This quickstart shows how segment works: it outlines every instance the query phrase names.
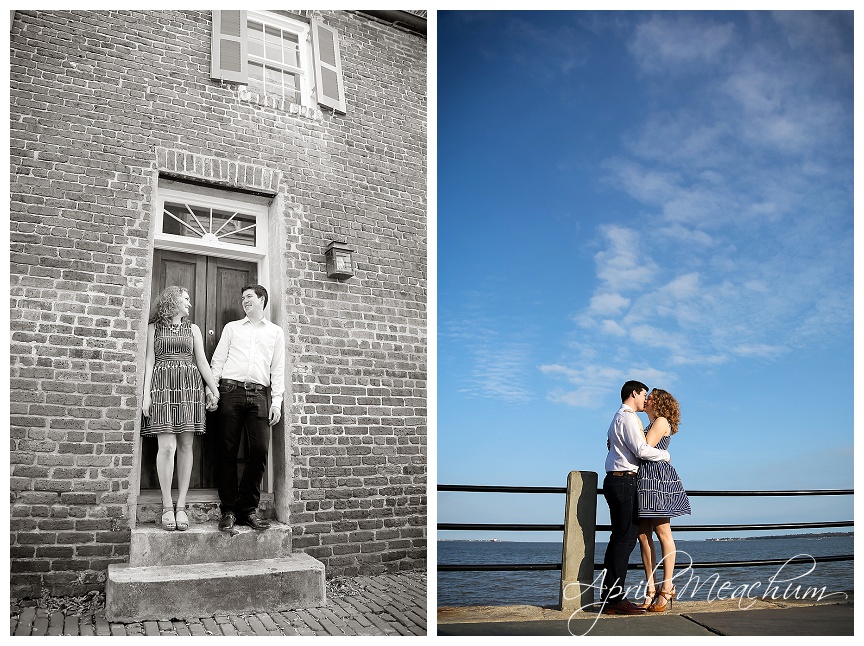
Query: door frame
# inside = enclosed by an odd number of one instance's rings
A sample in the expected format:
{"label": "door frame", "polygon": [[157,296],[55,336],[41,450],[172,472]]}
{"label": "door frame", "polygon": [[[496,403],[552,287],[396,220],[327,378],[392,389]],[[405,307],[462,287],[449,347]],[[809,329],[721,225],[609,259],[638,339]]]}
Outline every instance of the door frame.
{"label": "door frame", "polygon": [[[148,285],[152,285],[154,267],[153,258],[156,250],[176,251],[201,256],[218,257],[248,262],[256,265],[259,285],[271,284],[268,257],[270,237],[270,217],[275,197],[269,198],[258,195],[250,195],[238,200],[231,192],[214,187],[206,187],[159,178],[154,202],[153,237],[150,253],[150,270],[148,276]],[[216,243],[198,238],[162,233],[164,205],[166,201],[177,201],[202,207],[236,211],[256,216],[256,243],[254,247],[227,243]],[[136,440],[136,458],[133,462],[136,466],[135,506],[148,500],[155,491],[161,501],[158,490],[141,490],[140,459],[142,450],[140,436]],[[273,438],[271,433],[268,459],[262,496],[275,496],[277,486],[274,481]],[[218,502],[218,494],[215,489],[190,489],[187,500],[191,502]],[[277,309],[268,303],[271,322],[280,326]],[[283,404],[283,418],[285,418],[288,404],[286,400]],[[148,319],[148,311],[144,311],[144,320]],[[150,301],[157,295],[150,293]],[[149,302],[145,307],[149,310]]]}

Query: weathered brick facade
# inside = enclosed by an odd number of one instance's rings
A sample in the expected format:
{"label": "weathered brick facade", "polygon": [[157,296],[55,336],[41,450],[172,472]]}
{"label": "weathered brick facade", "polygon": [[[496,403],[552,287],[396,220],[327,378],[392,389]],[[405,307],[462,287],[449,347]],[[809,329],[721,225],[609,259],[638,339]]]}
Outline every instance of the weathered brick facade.
{"label": "weathered brick facade", "polygon": [[[290,458],[283,487],[288,496],[295,547],[324,562],[329,576],[426,568],[426,37],[356,12],[292,12],[303,19],[316,18],[339,31],[347,114],[260,97],[241,86],[210,79],[211,11],[18,11],[11,25],[11,566],[13,595],[71,594],[102,587],[108,564],[127,560],[140,461],[139,414],[144,342],[153,259],[153,208],[160,177],[268,195],[276,213],[271,293],[282,309],[289,360],[284,439]],[[327,278],[323,250],[338,237],[355,248],[356,276],[345,282]]]}

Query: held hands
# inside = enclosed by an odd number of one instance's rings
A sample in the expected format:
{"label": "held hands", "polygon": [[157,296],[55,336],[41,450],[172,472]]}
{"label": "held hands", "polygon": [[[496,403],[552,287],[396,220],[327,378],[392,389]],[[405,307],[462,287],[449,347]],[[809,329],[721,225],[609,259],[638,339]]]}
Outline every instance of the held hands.
{"label": "held hands", "polygon": [[144,417],[149,418],[150,416],[150,410],[152,402],[152,398],[150,392],[144,394],[142,404],[142,413]]}
{"label": "held hands", "polygon": [[[207,389],[206,392],[206,400],[205,409],[209,412],[215,411],[218,407],[219,397],[218,393],[214,393]],[[281,406],[272,406],[269,411],[269,425],[272,426],[279,422],[281,418]],[[149,395],[145,400],[145,404],[149,411]],[[149,413],[145,413],[145,415],[149,415]]]}
{"label": "held hands", "polygon": [[206,396],[206,400],[205,409],[209,412],[215,411],[218,407],[219,395],[207,390]]}

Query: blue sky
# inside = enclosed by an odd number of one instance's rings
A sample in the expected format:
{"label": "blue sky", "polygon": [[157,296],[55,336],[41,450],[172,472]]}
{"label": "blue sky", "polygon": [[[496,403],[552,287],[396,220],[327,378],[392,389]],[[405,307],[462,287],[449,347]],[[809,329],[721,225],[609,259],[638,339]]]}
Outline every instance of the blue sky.
{"label": "blue sky", "polygon": [[[437,483],[564,486],[569,470],[603,471],[606,429],[620,402],[620,386],[631,377],[672,392],[682,405],[682,424],[670,447],[674,464],[688,489],[792,489],[853,488],[853,41],[851,12],[437,12]],[[694,513],[678,524],[828,521],[852,519],[853,500],[845,498],[693,498]],[[438,493],[438,522],[563,522],[563,497],[545,496]],[[552,534],[500,533],[498,539],[559,540]],[[439,532],[439,538],[492,538],[487,532]],[[598,521],[607,522],[605,501],[598,499]],[[686,533],[680,539],[703,539],[719,533]]]}

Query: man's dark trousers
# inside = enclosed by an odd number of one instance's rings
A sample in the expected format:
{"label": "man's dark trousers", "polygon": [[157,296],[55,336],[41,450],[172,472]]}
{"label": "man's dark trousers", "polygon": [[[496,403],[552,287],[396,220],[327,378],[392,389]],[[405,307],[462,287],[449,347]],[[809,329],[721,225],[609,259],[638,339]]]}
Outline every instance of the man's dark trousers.
{"label": "man's dark trousers", "polygon": [[606,573],[600,598],[607,601],[608,605],[613,605],[625,599],[624,585],[630,556],[638,540],[638,511],[636,502],[637,490],[637,477],[633,475],[616,476],[607,474],[603,482],[603,493],[610,510],[611,535],[604,558],[604,566]]}
{"label": "man's dark trousers", "polygon": [[[220,383],[220,398],[218,406],[220,435],[218,445],[216,470],[221,513],[234,512],[239,520],[244,518],[256,511],[260,500],[260,486],[266,466],[270,439],[269,412],[269,398],[266,390],[245,390],[242,386]],[[238,488],[237,460],[240,443],[244,426],[247,436],[245,466]]]}

